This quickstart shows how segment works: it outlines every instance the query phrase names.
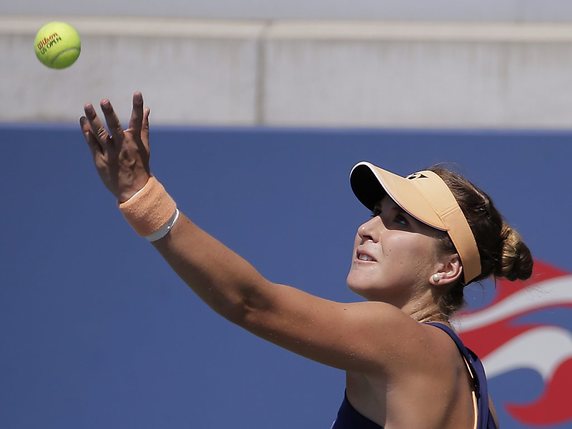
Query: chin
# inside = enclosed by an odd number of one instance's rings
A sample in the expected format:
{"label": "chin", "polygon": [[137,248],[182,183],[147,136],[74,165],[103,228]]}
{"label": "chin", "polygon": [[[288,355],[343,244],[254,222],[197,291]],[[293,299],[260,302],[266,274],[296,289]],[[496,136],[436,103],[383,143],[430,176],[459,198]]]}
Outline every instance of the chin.
{"label": "chin", "polygon": [[353,279],[350,273],[347,278],[346,282],[349,289],[353,292],[357,294],[366,299],[370,299],[373,294],[375,294],[375,290],[379,288],[373,288],[371,281],[366,281],[362,280],[360,281],[354,278]]}
{"label": "chin", "polygon": [[350,272],[347,277],[346,282],[347,285],[350,290],[368,301],[373,301],[389,303],[400,301],[400,297],[402,296],[404,289],[403,285],[392,284],[387,281],[382,281],[379,277],[373,278],[367,276],[359,275]]}

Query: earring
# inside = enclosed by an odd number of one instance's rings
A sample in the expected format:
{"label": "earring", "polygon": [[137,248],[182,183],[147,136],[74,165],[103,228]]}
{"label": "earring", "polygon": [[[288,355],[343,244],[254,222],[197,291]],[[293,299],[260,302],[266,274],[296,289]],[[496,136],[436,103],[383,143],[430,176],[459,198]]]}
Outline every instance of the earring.
{"label": "earring", "polygon": [[441,279],[441,275],[439,274],[433,274],[432,277],[433,282],[438,283]]}

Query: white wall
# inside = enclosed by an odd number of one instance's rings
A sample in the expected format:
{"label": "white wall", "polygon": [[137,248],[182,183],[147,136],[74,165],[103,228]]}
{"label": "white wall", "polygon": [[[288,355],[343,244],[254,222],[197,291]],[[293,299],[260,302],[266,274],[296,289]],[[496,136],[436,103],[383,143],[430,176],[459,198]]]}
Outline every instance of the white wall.
{"label": "white wall", "polygon": [[569,127],[572,116],[572,24],[443,23],[356,21],[222,21],[167,18],[108,18],[56,16],[75,25],[82,35],[82,54],[77,63],[69,69],[57,71],[47,69],[36,60],[33,51],[33,36],[41,24],[55,17],[3,16],[0,20],[0,49],[3,53],[0,69],[0,121],[76,121],[85,102],[96,102],[103,97],[109,97],[123,114],[127,116],[132,91],[142,90],[152,110],[152,120],[157,124],[352,126],[416,127],[555,128]]}

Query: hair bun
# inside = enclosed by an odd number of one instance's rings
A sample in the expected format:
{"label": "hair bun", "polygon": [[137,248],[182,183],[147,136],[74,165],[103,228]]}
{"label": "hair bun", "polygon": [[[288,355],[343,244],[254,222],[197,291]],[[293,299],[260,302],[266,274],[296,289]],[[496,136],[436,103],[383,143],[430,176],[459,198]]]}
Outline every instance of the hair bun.
{"label": "hair bun", "polygon": [[517,279],[522,280],[528,279],[531,275],[533,266],[533,259],[530,250],[522,240],[520,234],[504,222],[501,231],[502,247],[503,245],[500,263],[495,273],[495,276],[502,277],[512,281]]}

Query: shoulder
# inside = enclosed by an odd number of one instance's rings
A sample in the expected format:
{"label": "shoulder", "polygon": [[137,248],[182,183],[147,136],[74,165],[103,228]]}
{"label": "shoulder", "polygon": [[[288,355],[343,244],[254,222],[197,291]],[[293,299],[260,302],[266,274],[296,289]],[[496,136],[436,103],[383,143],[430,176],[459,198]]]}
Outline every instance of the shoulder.
{"label": "shoulder", "polygon": [[456,344],[447,333],[437,327],[427,324],[418,322],[410,318],[411,323],[404,321],[399,325],[395,327],[393,336],[394,346],[394,355],[395,359],[391,359],[386,362],[387,375],[396,374],[400,377],[409,375],[434,377],[435,376],[441,377],[447,375],[456,376],[465,369]]}
{"label": "shoulder", "polygon": [[[420,375],[424,373],[432,375],[443,372],[454,373],[464,370],[463,363],[455,343],[447,333],[438,327],[418,322],[398,308],[389,304],[378,302],[357,303],[354,311],[350,311],[348,316],[354,319],[355,325],[366,329],[362,331],[376,351],[382,375],[388,376],[392,374],[415,374]],[[356,320],[361,318],[361,323]]]}

